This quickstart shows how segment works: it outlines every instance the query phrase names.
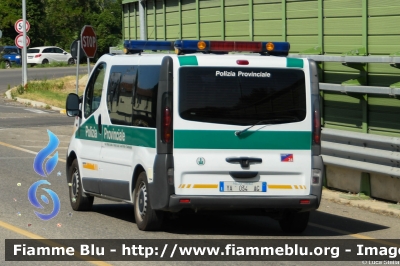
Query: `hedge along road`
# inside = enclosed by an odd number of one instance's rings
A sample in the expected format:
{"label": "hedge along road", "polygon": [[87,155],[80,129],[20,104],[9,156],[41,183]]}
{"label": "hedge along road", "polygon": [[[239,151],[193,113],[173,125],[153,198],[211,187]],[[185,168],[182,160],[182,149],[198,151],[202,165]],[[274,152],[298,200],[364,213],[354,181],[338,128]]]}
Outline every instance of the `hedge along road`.
{"label": "hedge along road", "polygon": [[[52,68],[28,68],[28,81],[37,80],[51,79],[74,75],[76,74],[76,67],[56,67]],[[14,87],[22,83],[22,68],[17,68],[15,69],[8,69],[0,70],[0,94],[4,93],[8,90],[8,85],[10,85],[10,88]],[[79,70],[79,74],[87,74],[87,66],[81,66]]]}

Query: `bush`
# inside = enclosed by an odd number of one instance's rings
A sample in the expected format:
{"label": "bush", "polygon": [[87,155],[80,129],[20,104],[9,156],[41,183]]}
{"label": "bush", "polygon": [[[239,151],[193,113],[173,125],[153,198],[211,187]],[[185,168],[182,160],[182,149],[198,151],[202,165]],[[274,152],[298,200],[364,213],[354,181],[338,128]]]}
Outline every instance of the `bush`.
{"label": "bush", "polygon": [[22,85],[18,85],[20,86],[17,86],[17,93],[20,95],[24,93],[25,91],[24,87]]}

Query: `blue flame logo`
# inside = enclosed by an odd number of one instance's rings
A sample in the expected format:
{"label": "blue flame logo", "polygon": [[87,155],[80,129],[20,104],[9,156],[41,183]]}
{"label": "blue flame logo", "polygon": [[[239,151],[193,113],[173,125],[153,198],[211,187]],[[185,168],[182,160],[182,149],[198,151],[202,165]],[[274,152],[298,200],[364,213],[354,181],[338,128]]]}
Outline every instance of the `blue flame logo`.
{"label": "blue flame logo", "polygon": [[59,141],[57,137],[49,130],[47,130],[49,137],[49,142],[47,146],[40,151],[37,155],[34,160],[33,167],[36,173],[44,177],[48,176],[54,169],[56,167],[58,160],[58,152],[55,153],[54,156],[47,160],[46,164],[45,165],[45,171],[43,168],[43,164],[46,158],[56,150],[59,144]]}
{"label": "blue flame logo", "polygon": [[58,160],[58,152],[55,153],[54,156],[47,160],[46,167],[46,173],[44,172],[43,165],[44,160],[57,149],[58,145],[60,142],[56,136],[49,130],[47,130],[47,134],[49,135],[49,142],[46,147],[43,148],[36,156],[34,161],[33,162],[33,168],[37,174],[42,176],[45,177],[51,173],[56,167]]}
{"label": "blue flame logo", "polygon": [[[49,214],[43,214],[36,211],[33,212],[38,216],[36,217],[38,217],[43,220],[49,220],[53,218],[59,213],[60,209],[60,201],[57,195],[54,191],[51,190],[46,188],[41,188],[46,192],[47,192],[51,199],[54,204],[53,205],[53,209],[51,213]],[[32,205],[37,208],[39,209],[43,209],[44,208],[41,203],[40,203],[36,197],[36,194],[39,186],[43,184],[50,185],[52,184],[45,180],[40,180],[36,182],[29,188],[28,193],[28,198]],[[49,199],[45,196],[47,195],[41,195],[41,199],[45,204],[49,204]]]}
{"label": "blue flame logo", "polygon": [[[37,155],[34,160],[33,167],[37,174],[43,177],[47,177],[55,168],[58,162],[58,151],[52,157],[48,159],[44,167],[43,166],[45,159],[53,153],[57,148],[59,144],[58,138],[49,130],[47,131],[49,138],[49,142],[47,146],[40,151]],[[55,217],[59,213],[60,209],[60,201],[57,194],[53,190],[46,188],[42,188],[50,197],[53,203],[53,211],[49,214],[44,214],[34,211],[34,212],[40,219],[45,220],[49,220]],[[39,209],[44,209],[43,205],[40,203],[36,197],[37,191],[39,186],[44,184],[46,185],[50,185],[52,184],[45,180],[39,180],[31,185],[28,191],[28,198],[33,206]],[[45,195],[41,195],[40,199],[45,205],[49,204],[49,198]]]}

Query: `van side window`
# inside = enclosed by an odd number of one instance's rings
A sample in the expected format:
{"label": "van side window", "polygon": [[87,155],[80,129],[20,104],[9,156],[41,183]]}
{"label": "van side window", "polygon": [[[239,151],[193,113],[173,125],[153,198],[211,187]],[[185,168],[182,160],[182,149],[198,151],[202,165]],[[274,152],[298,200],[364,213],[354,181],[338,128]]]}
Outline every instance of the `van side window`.
{"label": "van side window", "polygon": [[107,94],[107,105],[108,111],[110,118],[112,124],[125,125],[132,125],[132,100],[136,85],[137,66],[114,66],[111,68]]}
{"label": "van side window", "polygon": [[150,66],[113,66],[110,73],[107,95],[107,107],[111,122],[113,124],[142,127],[150,127],[155,128],[156,124],[157,92],[160,68],[160,66]]}
{"label": "van side window", "polygon": [[84,107],[84,114],[85,118],[86,118],[96,111],[100,105],[103,86],[105,75],[106,67],[106,63],[101,63],[103,64],[98,65],[96,69],[93,70],[94,72],[89,81],[85,92]]}

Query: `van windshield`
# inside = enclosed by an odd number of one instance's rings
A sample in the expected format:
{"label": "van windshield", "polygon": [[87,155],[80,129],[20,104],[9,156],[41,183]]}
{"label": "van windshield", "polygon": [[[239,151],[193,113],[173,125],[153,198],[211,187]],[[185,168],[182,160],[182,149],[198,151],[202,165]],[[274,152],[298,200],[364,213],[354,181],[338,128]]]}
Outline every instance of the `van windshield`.
{"label": "van windshield", "polygon": [[251,68],[227,67],[181,67],[179,71],[179,114],[184,120],[235,125],[252,125],[264,120],[270,121],[266,124],[286,122],[290,123],[304,120],[306,116],[306,92],[304,71],[297,69]]}

